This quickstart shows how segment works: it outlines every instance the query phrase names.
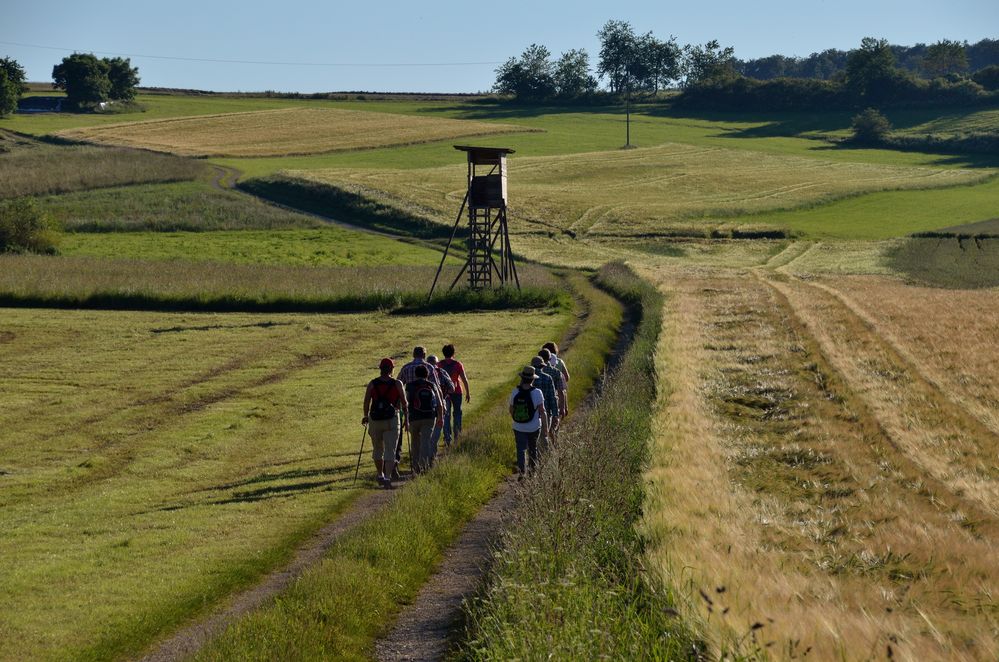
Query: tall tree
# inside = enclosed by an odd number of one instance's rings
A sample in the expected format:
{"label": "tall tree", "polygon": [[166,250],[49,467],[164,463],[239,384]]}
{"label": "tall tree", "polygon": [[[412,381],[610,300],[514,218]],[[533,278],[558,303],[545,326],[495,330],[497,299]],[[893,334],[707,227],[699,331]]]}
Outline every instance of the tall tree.
{"label": "tall tree", "polygon": [[674,81],[680,78],[682,70],[682,50],[673,36],[667,41],[663,41],[654,37],[651,32],[641,39],[639,46],[646,74],[646,86],[654,92],[667,88]]}
{"label": "tall tree", "polygon": [[562,54],[554,66],[554,84],[558,95],[564,97],[576,97],[591,93],[597,88],[597,80],[590,74],[589,65],[589,56],[585,49],[572,49]]}
{"label": "tall tree", "polygon": [[859,48],[848,53],[845,76],[847,86],[857,95],[862,98],[872,99],[878,96],[878,90],[886,85],[896,76],[895,57],[887,40],[864,37]]}
{"label": "tall tree", "polygon": [[511,58],[496,70],[497,77],[493,89],[501,94],[511,94],[520,99],[529,100],[540,100],[553,96],[556,90],[553,67],[550,51],[544,45],[532,44],[521,54],[520,58]]}
{"label": "tall tree", "polygon": [[0,59],[0,118],[16,111],[19,99],[25,90],[24,82],[26,77],[25,70],[13,59],[7,57]]}
{"label": "tall tree", "polygon": [[601,78],[606,77],[611,91],[617,93],[624,91],[633,85],[632,79],[638,58],[638,39],[629,23],[625,21],[610,20],[596,33],[601,43],[597,73]]}
{"label": "tall tree", "polygon": [[126,58],[114,57],[116,58],[105,58],[108,68],[108,77],[110,85],[109,98],[113,100],[130,101],[134,99],[137,87],[140,81],[138,74],[138,68],[131,67],[130,59]]}
{"label": "tall tree", "polygon": [[109,66],[106,60],[98,58],[92,54],[75,53],[63,59],[61,63],[54,66],[52,75],[55,87],[66,91],[68,103],[77,109],[109,100],[111,85],[108,75]]}
{"label": "tall tree", "polygon": [[968,68],[968,60],[965,45],[959,42],[944,39],[927,47],[926,52],[921,61],[921,67],[924,73],[931,77],[941,77],[949,74],[966,72]]}
{"label": "tall tree", "polygon": [[688,45],[684,46],[685,66],[685,84],[689,86],[728,74],[734,73],[734,49],[730,47],[721,48],[718,40],[712,40],[703,45]]}

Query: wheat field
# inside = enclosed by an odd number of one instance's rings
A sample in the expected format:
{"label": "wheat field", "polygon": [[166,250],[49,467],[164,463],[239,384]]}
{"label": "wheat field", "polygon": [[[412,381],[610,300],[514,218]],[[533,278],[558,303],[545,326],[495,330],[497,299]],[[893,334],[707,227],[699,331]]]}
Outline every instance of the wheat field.
{"label": "wheat field", "polygon": [[528,131],[533,130],[513,125],[443,118],[327,108],[290,108],[286,109],[209,115],[97,126],[61,131],[57,135],[69,139],[96,143],[141,148],[187,156],[204,157],[260,157],[304,155],[421,143],[453,138]]}
{"label": "wheat field", "polygon": [[[806,207],[859,194],[890,190],[933,188],[983,182],[991,173],[966,170],[835,162],[802,157],[679,144],[667,144],[656,147],[544,157],[511,158],[509,169],[512,195],[510,205],[511,229],[516,232],[565,232],[582,237],[669,235],[685,230],[724,225],[737,216],[752,215],[753,222],[767,224],[766,212]],[[424,169],[394,170],[333,169],[287,172],[292,176],[351,189],[450,224],[465,192],[464,165]]]}

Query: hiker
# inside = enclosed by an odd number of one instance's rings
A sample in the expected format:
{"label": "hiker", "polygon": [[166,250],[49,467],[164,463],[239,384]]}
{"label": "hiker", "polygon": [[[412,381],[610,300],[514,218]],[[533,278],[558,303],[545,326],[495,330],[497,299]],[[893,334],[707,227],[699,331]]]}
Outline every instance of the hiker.
{"label": "hiker", "polygon": [[[549,364],[558,369],[561,373],[566,391],[570,380],[570,376],[565,364],[558,356],[558,345],[553,341],[548,341],[542,347],[550,352]],[[560,413],[561,417],[565,417],[567,413],[567,401],[563,401]]]}
{"label": "hiker", "polygon": [[556,417],[551,413],[559,411],[558,395],[552,377],[544,371],[545,361],[539,356],[534,356],[531,361],[536,377],[534,384],[543,393],[545,412],[549,413],[547,426],[542,427],[540,438],[542,448],[547,448],[550,443],[554,443],[553,434],[553,421]]}
{"label": "hiker", "polygon": [[[439,364],[437,355],[429,355],[426,360],[429,365],[436,371],[441,394],[441,403],[444,410],[444,415],[446,419],[447,413],[448,405],[455,391],[455,385],[450,376]],[[444,427],[443,423],[434,428],[432,436],[432,445],[436,456],[437,447]]]}
{"label": "hiker", "polygon": [[414,367],[415,379],[406,385],[406,393],[409,406],[409,427],[412,438],[411,458],[414,472],[420,473],[427,470],[432,466],[436,449],[432,442],[432,437],[435,426],[443,426],[443,406],[439,388],[429,378],[432,366],[425,364]]}
{"label": "hiker", "polygon": [[[398,378],[405,386],[416,379],[415,369],[419,366],[427,366],[426,357],[426,349],[422,346],[416,346],[413,350],[413,360],[402,367],[398,374]],[[401,462],[401,457],[403,445],[403,435],[400,430],[396,451],[396,461],[395,472],[391,478],[398,479],[398,467]],[[428,380],[438,386],[436,370],[430,373],[428,368]],[[411,457],[411,464],[414,460]]]}
{"label": "hiker", "polygon": [[537,462],[537,444],[542,428],[548,429],[548,420],[544,405],[544,397],[541,391],[534,386],[536,372],[533,366],[525,366],[520,374],[520,383],[514,389],[509,398],[509,412],[513,420],[513,428],[516,442],[519,479],[523,480],[526,473],[525,466],[525,454],[529,455],[529,466],[533,472]]}
{"label": "hiker", "polygon": [[368,433],[372,439],[374,464],[378,472],[377,481],[387,489],[393,489],[391,481],[396,462],[395,457],[396,444],[400,431],[399,413],[402,413],[402,430],[408,429],[409,425],[407,402],[404,386],[400,381],[392,377],[394,363],[391,358],[383,358],[379,363],[380,376],[370,381],[367,386],[364,397],[362,425],[368,425]]}
{"label": "hiker", "polygon": [[454,391],[449,402],[445,402],[446,407],[445,412],[444,437],[445,445],[449,447],[453,440],[457,440],[462,428],[462,395],[465,402],[470,402],[470,391],[467,378],[463,364],[454,358],[455,348],[453,344],[447,344],[441,350],[445,358],[439,364],[449,375],[454,385]]}
{"label": "hiker", "polygon": [[538,356],[542,359],[543,363],[542,371],[551,378],[557,395],[558,404],[557,408],[553,410],[549,410],[550,428],[549,440],[554,443],[556,439],[558,429],[561,421],[564,417],[567,410],[567,391],[562,373],[557,367],[553,367],[550,363],[551,357],[550,351],[543,347],[539,352]]}

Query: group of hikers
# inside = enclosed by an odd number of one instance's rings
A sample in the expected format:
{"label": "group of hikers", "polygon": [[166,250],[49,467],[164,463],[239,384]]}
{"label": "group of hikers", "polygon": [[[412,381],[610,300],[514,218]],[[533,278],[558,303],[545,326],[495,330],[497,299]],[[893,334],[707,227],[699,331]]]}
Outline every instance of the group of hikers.
{"label": "group of hikers", "polygon": [[[383,358],[379,365],[380,376],[368,382],[364,397],[362,422],[371,438],[378,483],[387,489],[393,489],[392,481],[400,479],[399,468],[407,430],[410,438],[410,459],[413,472],[420,473],[433,466],[441,437],[448,448],[457,441],[462,429],[462,404],[470,402],[470,389],[464,366],[455,356],[455,345],[447,344],[442,348],[443,360],[434,355],[427,355],[425,346],[414,347],[412,361],[404,365],[394,378],[395,362],[390,358]],[[567,389],[569,374],[554,342],[548,342],[520,373],[520,381],[511,394],[508,403],[517,447],[517,466],[521,478],[536,466],[540,445],[554,443],[560,422],[567,414]]]}

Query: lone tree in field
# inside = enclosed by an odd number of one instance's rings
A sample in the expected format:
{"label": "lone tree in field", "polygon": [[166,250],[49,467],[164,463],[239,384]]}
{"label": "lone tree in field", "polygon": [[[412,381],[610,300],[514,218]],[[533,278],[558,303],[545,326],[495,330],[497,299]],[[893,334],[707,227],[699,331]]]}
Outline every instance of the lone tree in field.
{"label": "lone tree in field", "polygon": [[18,101],[25,90],[24,84],[26,75],[24,69],[13,59],[6,57],[0,60],[0,118],[12,113],[17,109]]}
{"label": "lone tree in field", "polygon": [[129,101],[135,97],[135,88],[139,81],[137,68],[131,68],[129,59],[115,58],[98,58],[92,54],[74,53],[53,68],[53,78],[55,87],[66,91],[68,104],[77,109],[84,109],[109,100]]}
{"label": "lone tree in field", "polygon": [[868,108],[853,118],[852,127],[854,132],[853,139],[856,143],[869,144],[878,144],[884,140],[891,129],[891,125],[888,119],[875,108]]}

